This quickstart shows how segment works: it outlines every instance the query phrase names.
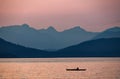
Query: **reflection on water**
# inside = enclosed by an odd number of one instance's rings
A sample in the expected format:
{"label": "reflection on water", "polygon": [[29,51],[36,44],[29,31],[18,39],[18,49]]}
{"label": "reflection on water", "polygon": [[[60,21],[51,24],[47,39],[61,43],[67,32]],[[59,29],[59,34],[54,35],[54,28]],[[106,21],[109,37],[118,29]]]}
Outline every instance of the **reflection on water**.
{"label": "reflection on water", "polygon": [[[72,59],[67,59],[63,58],[65,59],[52,59],[47,62],[48,59],[29,59],[17,59],[16,63],[15,60],[16,59],[11,60],[9,60],[11,62],[8,62],[8,60],[5,61],[5,59],[0,59],[0,79],[120,79],[120,62],[120,58],[114,59],[116,58],[108,58],[110,59],[102,58],[85,58],[83,59],[79,58],[75,59],[71,58]],[[85,71],[66,71],[67,68],[76,68],[76,67],[88,69]],[[13,61],[14,60],[14,63]],[[26,60],[28,61],[25,61]],[[43,61],[44,60],[46,61]],[[31,61],[33,62],[30,62]],[[38,62],[35,62],[36,61]]]}

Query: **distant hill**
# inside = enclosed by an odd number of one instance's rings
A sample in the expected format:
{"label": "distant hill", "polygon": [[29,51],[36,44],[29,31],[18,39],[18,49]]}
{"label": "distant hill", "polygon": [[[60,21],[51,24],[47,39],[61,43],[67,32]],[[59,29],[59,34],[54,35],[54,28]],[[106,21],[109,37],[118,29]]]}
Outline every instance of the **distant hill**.
{"label": "distant hill", "polygon": [[84,42],[77,45],[66,48],[63,49],[55,52],[48,52],[40,50],[29,48],[18,45],[11,43],[8,42],[2,39],[0,39],[0,58],[48,58],[55,57],[53,58],[60,57],[120,57],[120,38],[112,38],[108,39],[100,39]]}
{"label": "distant hill", "polygon": [[106,38],[108,39],[101,39],[93,40],[81,43],[77,45],[68,47],[69,48],[65,48],[61,50],[57,51],[57,54],[59,54],[59,56],[64,57],[120,57],[120,38],[108,38],[110,39]]}
{"label": "distant hill", "polygon": [[107,38],[120,38],[120,27],[112,27],[114,28],[110,28],[102,32],[93,38],[94,39]]}
{"label": "distant hill", "polygon": [[55,29],[51,26],[47,29],[42,29],[38,30],[30,27],[29,25],[25,24],[21,25],[17,25],[6,27],[1,27],[0,30],[0,37],[12,43],[18,44],[23,46],[37,49],[48,50],[56,50],[60,49],[73,45],[89,40],[90,40],[98,34],[99,33],[93,32],[88,32],[78,26],[75,27],[61,32],[56,31],[56,29]]}
{"label": "distant hill", "polygon": [[29,48],[25,47],[10,43],[2,39],[0,39],[0,58],[30,58],[34,57],[32,58],[37,57],[48,57],[49,56],[48,52],[47,52],[40,50]]}

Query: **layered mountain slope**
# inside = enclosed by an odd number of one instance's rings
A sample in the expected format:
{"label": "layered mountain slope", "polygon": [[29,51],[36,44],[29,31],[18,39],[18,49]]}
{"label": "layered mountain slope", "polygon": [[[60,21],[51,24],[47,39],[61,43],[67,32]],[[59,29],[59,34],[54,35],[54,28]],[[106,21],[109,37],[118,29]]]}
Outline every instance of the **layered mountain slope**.
{"label": "layered mountain slope", "polygon": [[114,37],[119,38],[120,38],[120,27],[112,27],[114,28],[110,28],[102,32],[101,33],[94,37],[94,39],[105,38],[116,38]]}
{"label": "layered mountain slope", "polygon": [[0,58],[49,58],[54,57],[52,58],[61,57],[120,57],[120,38],[111,38],[107,39],[100,39],[84,42],[74,46],[71,46],[55,52],[48,52],[40,50],[29,48],[14,44],[6,41],[2,39],[0,39]]}
{"label": "layered mountain slope", "polygon": [[37,30],[33,28],[29,27],[29,25],[25,24],[21,25],[17,25],[6,27],[4,27],[0,28],[0,37],[10,42],[24,46],[33,48],[37,49],[48,50],[55,50],[60,49],[73,45],[80,43],[84,41],[90,40],[99,33],[89,32],[88,32],[78,26],[64,31],[63,32],[59,32],[54,29],[53,27],[49,27],[48,29],[43,29]]}
{"label": "layered mountain slope", "polygon": [[30,48],[24,47],[19,45],[13,44],[4,40],[0,38],[0,58],[28,58],[41,57],[48,57],[49,55],[49,53],[44,51]]}
{"label": "layered mountain slope", "polygon": [[61,50],[57,51],[57,52],[60,56],[64,56],[67,57],[65,56],[72,57],[120,57],[120,38],[109,38],[105,39],[101,39],[93,40],[81,43],[77,45],[68,47],[69,48],[65,48]]}

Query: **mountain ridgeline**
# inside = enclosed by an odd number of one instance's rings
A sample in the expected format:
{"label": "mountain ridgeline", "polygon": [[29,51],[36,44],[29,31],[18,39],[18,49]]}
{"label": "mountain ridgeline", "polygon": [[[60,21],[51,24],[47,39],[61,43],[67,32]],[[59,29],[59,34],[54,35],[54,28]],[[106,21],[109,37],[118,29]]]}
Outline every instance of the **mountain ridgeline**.
{"label": "mountain ridgeline", "polygon": [[0,58],[27,58],[40,57],[49,57],[48,53],[47,55],[48,52],[40,50],[29,48],[14,44],[6,41],[2,39],[0,39]]}
{"label": "mountain ridgeline", "polygon": [[0,39],[0,58],[49,58],[64,57],[120,57],[120,38],[108,38],[104,39],[101,39],[93,40],[81,43],[77,45],[68,47],[58,51],[54,52],[48,52],[40,50],[29,48],[25,47],[10,43],[2,39]]}
{"label": "mountain ridgeline", "polygon": [[52,27],[52,26],[47,29],[43,29],[37,30],[33,28],[32,28],[28,25],[26,24],[22,24],[24,25],[17,25],[6,27],[1,27],[0,30],[0,37],[12,43],[18,44],[23,46],[37,49],[48,50],[57,50],[70,46],[80,43],[85,41],[90,40],[98,34],[99,33],[93,32],[88,32],[78,26],[75,27],[61,32],[55,31],[57,30]]}
{"label": "mountain ridgeline", "polygon": [[101,39],[93,40],[81,43],[77,45],[68,47],[69,48],[65,48],[57,52],[58,54],[62,56],[63,54],[66,58],[66,56],[73,57],[120,57],[120,38],[105,38],[107,39],[103,38]]}
{"label": "mountain ridgeline", "polygon": [[120,57],[120,27],[116,27],[110,28],[102,32],[89,32],[83,29],[78,26],[61,32],[56,31],[52,26],[47,29],[43,29],[37,30],[33,28],[29,27],[29,25],[25,24],[21,25],[17,25],[6,27],[1,27],[0,30],[0,58],[41,58],[66,57]]}
{"label": "mountain ridgeline", "polygon": [[113,28],[110,28],[100,33],[96,36],[92,39],[94,39],[107,38],[115,38],[120,37],[120,27],[117,27],[117,26]]}

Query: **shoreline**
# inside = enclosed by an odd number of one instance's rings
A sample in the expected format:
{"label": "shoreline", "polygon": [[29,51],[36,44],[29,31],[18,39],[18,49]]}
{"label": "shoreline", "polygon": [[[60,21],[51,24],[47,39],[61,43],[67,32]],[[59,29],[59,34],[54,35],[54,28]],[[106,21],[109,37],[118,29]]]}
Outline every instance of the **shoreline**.
{"label": "shoreline", "polygon": [[3,62],[82,62],[87,61],[85,62],[95,61],[93,62],[98,61],[120,61],[120,57],[85,57],[87,58],[83,57],[81,58],[0,58],[0,63]]}

